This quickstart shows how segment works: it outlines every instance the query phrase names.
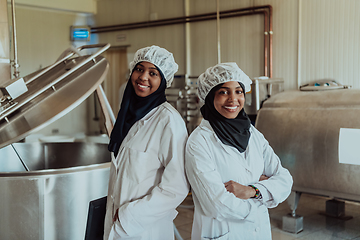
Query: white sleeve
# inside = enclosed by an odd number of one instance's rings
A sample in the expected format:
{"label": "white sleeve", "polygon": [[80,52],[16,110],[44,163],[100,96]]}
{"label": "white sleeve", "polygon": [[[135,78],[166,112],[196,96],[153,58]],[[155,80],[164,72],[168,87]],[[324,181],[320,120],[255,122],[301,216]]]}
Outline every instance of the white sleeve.
{"label": "white sleeve", "polygon": [[211,146],[207,146],[206,141],[197,139],[197,141],[188,141],[186,149],[185,162],[186,173],[193,192],[200,203],[202,210],[206,216],[214,218],[220,221],[226,219],[234,221],[243,219],[254,222],[256,218],[257,208],[261,203],[252,199],[247,200],[239,199],[233,194],[227,191],[210,153]]}
{"label": "white sleeve", "polygon": [[276,155],[266,139],[261,134],[262,140],[261,147],[263,151],[264,169],[263,174],[271,178],[267,180],[261,181],[253,185],[258,188],[261,193],[263,198],[259,200],[269,208],[275,207],[280,203],[284,201],[289,195],[291,191],[293,180],[288,170],[282,167],[279,157]]}
{"label": "white sleeve", "polygon": [[188,134],[184,122],[180,119],[183,122],[177,121],[170,123],[164,127],[160,142],[159,152],[158,154],[164,168],[160,183],[154,187],[150,193],[142,198],[125,204],[119,208],[119,217],[121,226],[129,236],[139,233],[142,229],[155,223],[160,219],[167,217],[172,220],[176,215],[175,209],[185,198],[189,192],[189,185],[185,176],[184,163],[185,146]]}

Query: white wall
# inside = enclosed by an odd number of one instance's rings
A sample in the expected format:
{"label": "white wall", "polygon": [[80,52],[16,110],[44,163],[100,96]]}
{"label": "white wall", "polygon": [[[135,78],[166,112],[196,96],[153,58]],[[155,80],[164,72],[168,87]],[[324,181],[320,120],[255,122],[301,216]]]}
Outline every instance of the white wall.
{"label": "white wall", "polygon": [[[283,77],[285,81],[285,89],[295,89],[300,85],[316,80],[326,78],[333,78],[345,84],[353,85],[354,88],[359,88],[360,84],[358,80],[360,60],[360,46],[358,42],[360,31],[359,24],[360,1],[355,0],[226,0],[220,0],[220,11],[270,4],[273,8],[273,77]],[[234,61],[251,77],[259,76],[264,74],[263,65],[263,17],[257,15],[221,20],[221,62]],[[134,1],[126,0],[98,0],[97,5],[98,9],[95,26],[102,26],[138,22],[151,20],[152,14],[157,13],[158,19],[184,16],[184,0],[155,0],[151,1],[139,0]],[[130,45],[129,52],[135,52],[138,48],[153,44],[162,46],[173,52],[180,66],[178,74],[185,74],[185,30],[183,25],[166,26],[96,34],[101,42],[110,42],[113,46]],[[217,53],[216,24],[215,20],[206,22],[190,23],[191,58],[191,70],[190,75],[199,75],[208,67],[217,63]],[[190,15],[212,12],[216,12],[216,0],[190,0]],[[116,40],[119,35],[125,35],[127,40],[121,41]]]}
{"label": "white wall", "polygon": [[[16,28],[17,36],[18,56],[20,67],[20,73],[22,77],[36,70],[54,63],[63,51],[75,44],[70,41],[70,27],[73,25],[87,25],[88,20],[93,15],[73,12],[60,11],[30,7],[18,6],[16,4]],[[82,45],[87,43],[80,43]]]}
{"label": "white wall", "polygon": [[[75,12],[92,13],[96,13],[96,0],[63,0],[59,1],[51,0],[15,0],[15,4],[18,6],[28,6],[45,9],[60,10]],[[9,4],[12,0],[6,0]]]}
{"label": "white wall", "polygon": [[347,85],[351,85],[355,88],[360,88],[360,29],[359,25],[360,21],[360,1],[356,0],[300,0],[300,7],[299,50],[299,78],[301,83],[305,83],[311,81],[319,79],[328,78],[335,79]]}

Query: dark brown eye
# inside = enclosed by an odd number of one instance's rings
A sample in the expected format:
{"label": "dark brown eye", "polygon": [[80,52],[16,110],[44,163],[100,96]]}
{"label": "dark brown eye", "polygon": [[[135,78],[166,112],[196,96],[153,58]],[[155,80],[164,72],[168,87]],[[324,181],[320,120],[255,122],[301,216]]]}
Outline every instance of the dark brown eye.
{"label": "dark brown eye", "polygon": [[153,76],[158,76],[156,72],[150,72],[150,75]]}

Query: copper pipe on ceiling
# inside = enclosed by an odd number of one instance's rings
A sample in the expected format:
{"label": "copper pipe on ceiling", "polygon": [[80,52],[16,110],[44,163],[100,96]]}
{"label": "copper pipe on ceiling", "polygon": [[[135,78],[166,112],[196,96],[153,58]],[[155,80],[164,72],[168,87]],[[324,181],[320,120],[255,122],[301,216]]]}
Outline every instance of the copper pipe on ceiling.
{"label": "copper pipe on ceiling", "polygon": [[[272,5],[264,5],[262,6],[258,6],[246,8],[230,10],[220,12],[220,18],[230,18],[251,15],[260,14],[264,14],[264,65],[265,63],[264,75],[270,78],[272,77],[272,11]],[[193,22],[205,21],[210,20],[216,20],[217,16],[216,12],[213,13],[201,14],[181,17],[164,19],[161,20],[132,23],[116,25],[93,27],[91,29],[91,33],[96,34],[100,33],[118,31],[129,30],[148,27],[153,27],[170,25],[175,24],[183,24]]]}

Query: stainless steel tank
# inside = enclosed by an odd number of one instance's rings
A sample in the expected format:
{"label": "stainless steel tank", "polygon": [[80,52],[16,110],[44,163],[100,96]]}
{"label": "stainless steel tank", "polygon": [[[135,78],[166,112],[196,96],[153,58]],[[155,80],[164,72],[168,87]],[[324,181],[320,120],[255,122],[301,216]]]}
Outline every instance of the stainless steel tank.
{"label": "stainless steel tank", "polygon": [[[109,44],[86,45],[74,51],[64,53],[56,63],[23,78],[10,80],[0,87],[0,239],[8,240],[27,239],[41,240],[76,239],[84,239],[89,205],[89,201],[106,196],[110,164],[110,154],[107,150],[106,144],[84,143],[26,143],[18,142],[31,133],[51,123],[72,110],[96,90],[101,92],[100,85],[107,73],[109,64],[100,54],[109,48]],[[73,56],[82,49],[99,48],[94,54]]]}
{"label": "stainless steel tank", "polygon": [[[14,240],[19,239],[31,239],[35,240],[44,239],[84,239],[86,226],[89,201],[105,196],[107,192],[110,162],[110,155],[106,144],[86,143],[15,143],[0,149],[0,201],[1,205],[0,216],[0,239]],[[27,171],[19,159],[18,154],[29,170]]]}
{"label": "stainless steel tank", "polygon": [[308,193],[355,201],[360,201],[360,165],[343,164],[339,162],[339,134],[341,128],[360,129],[360,90],[348,89],[334,90],[323,91],[287,91],[274,95],[264,103],[257,116],[256,126],[263,134],[281,160],[283,166],[291,172],[294,180],[293,191]]}

